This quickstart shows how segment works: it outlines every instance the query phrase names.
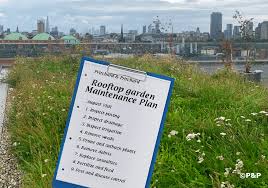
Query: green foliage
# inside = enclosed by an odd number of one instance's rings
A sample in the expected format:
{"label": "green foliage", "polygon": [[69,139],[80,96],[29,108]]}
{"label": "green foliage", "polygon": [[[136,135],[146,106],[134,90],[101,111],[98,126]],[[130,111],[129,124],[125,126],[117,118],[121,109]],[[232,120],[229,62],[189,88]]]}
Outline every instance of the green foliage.
{"label": "green foliage", "polygon": [[[170,106],[152,181],[152,187],[162,188],[201,187],[220,187],[221,182],[229,182],[237,187],[253,188],[268,187],[268,160],[264,157],[268,155],[268,143],[267,139],[268,133],[268,116],[258,112],[268,110],[267,89],[252,83],[246,82],[234,73],[222,71],[210,77],[198,71],[195,67],[184,64],[172,58],[155,59],[150,56],[145,56],[139,58],[119,59],[111,60],[113,63],[147,71],[168,75],[176,79]],[[19,59],[9,75],[8,81],[14,89],[11,94],[11,108],[9,112],[9,128],[11,132],[13,141],[18,145],[12,149],[20,161],[20,166],[24,173],[23,184],[25,188],[51,188],[51,183],[63,134],[69,106],[79,65],[80,59],[68,57],[45,57],[36,60],[28,59]],[[237,163],[237,158],[243,161],[242,172],[260,173],[263,175],[258,179],[240,179],[238,174],[232,173]],[[226,168],[233,168],[227,178],[224,173]],[[186,141],[190,133],[195,133],[196,137]],[[225,137],[220,133],[226,133]],[[223,157],[221,161],[219,156]]]}

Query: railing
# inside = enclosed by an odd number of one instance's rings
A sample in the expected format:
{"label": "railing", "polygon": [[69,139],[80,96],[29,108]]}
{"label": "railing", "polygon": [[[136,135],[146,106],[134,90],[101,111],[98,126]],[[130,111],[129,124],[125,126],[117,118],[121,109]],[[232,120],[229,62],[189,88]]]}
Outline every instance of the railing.
{"label": "railing", "polygon": [[[165,42],[149,43],[85,43],[83,42],[79,44],[67,44],[62,41],[33,41],[29,40],[25,41],[10,41],[0,40],[0,58],[13,58],[17,56],[36,57],[41,56],[47,54],[52,54],[56,55],[61,54],[90,54],[88,55],[97,54],[101,55],[114,54],[131,54],[135,55],[152,54],[174,54],[188,58],[200,60],[215,60],[216,56],[210,55],[212,54],[221,53],[221,43],[213,42],[204,42],[172,43]],[[254,53],[255,59],[268,59],[268,42],[260,43],[261,42],[253,43],[240,43],[236,42],[238,43],[233,43],[233,55],[234,59],[243,56],[241,51],[242,51],[250,47]]]}

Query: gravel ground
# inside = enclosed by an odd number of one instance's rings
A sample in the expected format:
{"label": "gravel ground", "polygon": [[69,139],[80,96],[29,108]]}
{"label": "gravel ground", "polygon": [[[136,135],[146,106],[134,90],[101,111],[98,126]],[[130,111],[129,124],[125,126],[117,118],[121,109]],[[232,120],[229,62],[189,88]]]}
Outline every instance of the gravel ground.
{"label": "gravel ground", "polygon": [[[0,188],[17,188],[21,187],[21,177],[22,175],[18,169],[18,165],[17,160],[13,154],[11,152],[12,147],[16,147],[16,143],[11,144],[10,136],[7,130],[8,130],[5,126],[5,122],[6,120],[4,114],[5,109],[8,109],[9,107],[6,103],[6,99],[7,87],[6,85],[0,82],[0,135]],[[0,78],[5,76],[4,75],[2,71],[2,75],[0,71]],[[7,104],[9,104],[8,101]]]}
{"label": "gravel ground", "polygon": [[0,188],[19,188],[21,184],[21,173],[19,172],[16,158],[10,153],[11,147],[15,147],[16,144],[11,144],[9,135],[6,128],[4,128],[1,135],[0,140]]}

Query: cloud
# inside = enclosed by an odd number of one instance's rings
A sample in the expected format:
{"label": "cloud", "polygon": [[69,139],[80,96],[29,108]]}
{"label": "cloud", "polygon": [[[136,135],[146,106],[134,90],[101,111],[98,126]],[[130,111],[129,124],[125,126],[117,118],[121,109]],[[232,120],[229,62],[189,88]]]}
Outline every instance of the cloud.
{"label": "cloud", "polygon": [[0,13],[0,17],[2,17],[2,18],[7,16],[3,13],[1,11]]}

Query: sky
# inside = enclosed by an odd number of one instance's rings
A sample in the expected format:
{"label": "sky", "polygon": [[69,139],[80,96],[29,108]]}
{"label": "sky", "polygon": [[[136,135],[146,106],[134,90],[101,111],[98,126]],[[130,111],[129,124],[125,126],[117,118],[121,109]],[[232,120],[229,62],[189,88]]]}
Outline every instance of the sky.
{"label": "sky", "polygon": [[175,32],[194,30],[198,27],[200,27],[201,32],[209,32],[210,22],[210,14],[215,11],[223,13],[223,27],[225,28],[227,23],[236,23],[233,17],[236,10],[241,11],[246,18],[254,17],[254,26],[263,21],[268,21],[268,0],[145,0],[58,0],[0,0],[0,25],[4,25],[5,29],[8,28],[15,32],[17,25],[20,31],[31,31],[36,29],[37,19],[45,18],[49,15],[50,27],[58,26],[59,30],[67,33],[71,28],[75,28],[80,33],[87,33],[93,26],[96,30],[101,25],[105,25],[109,32],[120,32],[121,24],[124,24],[125,31],[132,29],[138,29],[140,33],[143,25],[149,25],[158,16],[166,29],[171,21]]}

